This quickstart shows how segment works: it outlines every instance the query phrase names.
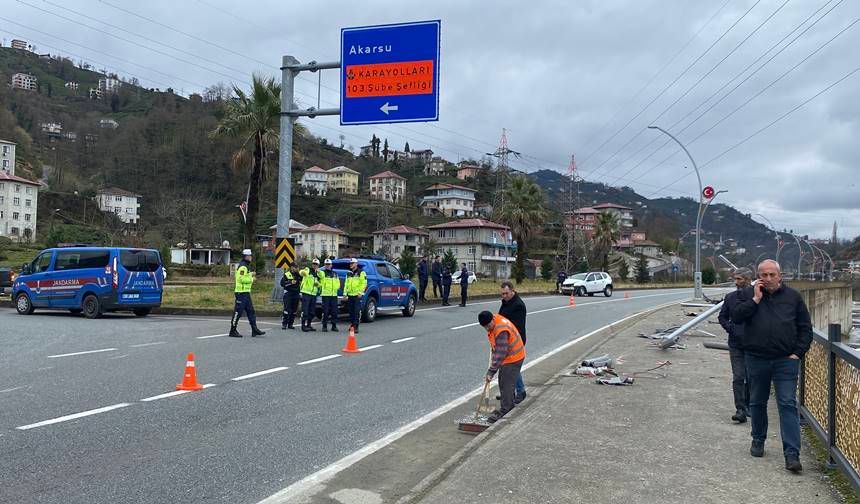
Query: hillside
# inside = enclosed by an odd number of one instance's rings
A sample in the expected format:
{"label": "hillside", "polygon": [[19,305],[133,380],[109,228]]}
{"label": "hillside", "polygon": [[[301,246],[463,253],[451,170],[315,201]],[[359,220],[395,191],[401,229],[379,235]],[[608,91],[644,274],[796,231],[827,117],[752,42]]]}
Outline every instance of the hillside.
{"label": "hillside", "polygon": [[[234,172],[230,165],[231,154],[238,148],[238,140],[210,137],[223,109],[223,93],[210,92],[185,98],[167,90],[141,88],[132,78],[124,82],[118,93],[99,100],[90,99],[88,91],[107,75],[82,63],[76,64],[67,59],[43,58],[29,52],[0,47],[0,81],[8,83],[15,72],[27,72],[39,78],[36,91],[24,91],[0,85],[0,136],[18,143],[18,175],[45,181],[48,187],[39,201],[39,235],[44,237],[51,229],[69,231],[63,238],[71,240],[136,242],[153,246],[178,241],[168,227],[170,207],[178,201],[197,200],[206,203],[207,217],[198,221],[196,241],[241,243],[240,220],[236,205],[243,200],[247,189],[247,174]],[[478,202],[491,202],[495,188],[495,177],[485,172],[475,180],[461,181],[452,176],[430,177],[423,175],[423,164],[413,161],[388,161],[361,157],[306,133],[295,135],[293,170],[294,189],[303,170],[315,164],[325,169],[344,164],[361,173],[362,193],[357,198],[333,194],[321,198],[294,194],[292,217],[308,225],[322,222],[367,237],[376,229],[379,203],[366,199],[367,177],[388,169],[407,178],[408,199],[393,208],[390,223],[417,226],[437,223],[442,219],[423,217],[414,206],[425,188],[440,181],[468,185],[478,190]],[[668,245],[694,226],[697,202],[683,197],[649,200],[626,187],[619,188],[583,181],[579,187],[582,206],[610,202],[633,207],[637,226],[647,231],[650,239]],[[705,218],[703,236],[708,241],[733,238],[749,251],[740,260],[747,263],[775,245],[765,227],[728,206],[715,203]],[[117,186],[142,195],[142,234],[125,237],[112,218],[93,211],[92,195],[103,186]],[[558,171],[542,170],[529,174],[546,191],[551,209],[547,225],[532,250],[537,254],[553,254],[556,247],[566,180]],[[276,218],[277,172],[273,169],[262,190],[258,233],[266,234]],[[63,134],[51,136],[42,129],[42,123],[61,123]],[[104,118],[118,122],[116,129],[99,127]],[[693,237],[689,234],[683,248],[692,249]],[[794,252],[787,246],[783,256],[790,260]],[[66,87],[67,82],[78,83],[77,91]]]}

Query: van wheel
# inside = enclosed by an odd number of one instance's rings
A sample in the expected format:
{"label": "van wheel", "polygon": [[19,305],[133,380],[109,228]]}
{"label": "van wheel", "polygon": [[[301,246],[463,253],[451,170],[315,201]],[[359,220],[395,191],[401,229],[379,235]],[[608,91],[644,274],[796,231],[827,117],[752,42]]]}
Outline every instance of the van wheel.
{"label": "van wheel", "polygon": [[34,308],[29,297],[26,293],[20,293],[16,298],[16,309],[19,314],[24,315],[28,315],[33,314]]}
{"label": "van wheel", "polygon": [[363,311],[362,317],[362,321],[367,323],[371,323],[375,320],[377,313],[377,302],[375,297],[369,297]]}
{"label": "van wheel", "polygon": [[137,308],[139,309],[134,309],[133,312],[136,316],[140,317],[144,317],[150,314],[151,310],[150,308]]}
{"label": "van wheel", "polygon": [[604,290],[603,293],[605,297],[611,297],[613,291],[613,287],[611,285],[607,285]]}
{"label": "van wheel", "polygon": [[82,306],[82,310],[85,317],[90,319],[94,319],[100,317],[102,313],[100,303],[96,295],[90,294],[83,299]]}
{"label": "van wheel", "polygon": [[414,295],[410,295],[407,303],[406,307],[403,308],[402,312],[404,317],[410,317],[414,316],[416,308],[416,299]]}

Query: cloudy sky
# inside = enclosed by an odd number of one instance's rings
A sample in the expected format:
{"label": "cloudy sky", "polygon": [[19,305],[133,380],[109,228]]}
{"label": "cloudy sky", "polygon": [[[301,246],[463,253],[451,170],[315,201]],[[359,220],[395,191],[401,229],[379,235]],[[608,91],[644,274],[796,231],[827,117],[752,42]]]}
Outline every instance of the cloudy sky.
{"label": "cloudy sky", "polygon": [[[373,127],[341,127],[336,116],[303,121],[314,133],[358,149],[375,133],[400,150],[407,140],[413,149],[428,147],[449,160],[478,158],[497,147],[502,129],[507,127],[509,146],[523,155],[511,164],[525,172],[545,168],[566,172],[571,154],[575,154],[580,175],[589,180],[629,186],[647,197],[696,195],[699,185],[686,157],[665,135],[645,127],[656,123],[684,141],[699,165],[704,183],[728,192],[717,199],[748,213],[761,213],[778,227],[828,238],[835,220],[842,238],[860,235],[860,141],[859,1],[853,0],[600,0],[519,2],[407,1],[322,1],[318,2],[197,0],[130,2],[122,0],[6,0],[0,18],[3,39],[27,38],[43,53],[62,54],[139,80],[148,87],[173,88],[187,95],[219,81],[246,86],[253,72],[277,76],[282,54],[292,54],[302,62],[338,60],[341,28],[438,18],[442,23],[440,121]],[[317,105],[317,75],[303,73],[297,86],[297,101],[304,106]],[[320,103],[324,107],[338,106],[338,72],[323,72]]]}

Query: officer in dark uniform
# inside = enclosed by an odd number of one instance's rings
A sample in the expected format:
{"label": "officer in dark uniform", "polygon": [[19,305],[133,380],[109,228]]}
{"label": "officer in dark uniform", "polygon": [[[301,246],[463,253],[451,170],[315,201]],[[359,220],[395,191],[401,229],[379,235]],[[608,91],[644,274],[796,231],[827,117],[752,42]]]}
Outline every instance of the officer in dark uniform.
{"label": "officer in dark uniform", "polygon": [[468,288],[469,272],[467,268],[465,263],[463,263],[462,266],[460,278],[459,280],[460,284],[460,288],[461,300],[460,307],[465,307],[467,302],[468,294]]}
{"label": "officer in dark uniform", "polygon": [[289,270],[285,270],[284,274],[279,283],[284,290],[283,303],[282,330],[290,329],[294,329],[293,324],[297,305],[300,299],[299,288],[300,277],[298,273],[298,268],[297,264],[293,263]]}
{"label": "officer in dark uniform", "polygon": [[448,266],[443,266],[441,274],[441,290],[442,306],[450,306],[449,302],[449,298],[451,289],[452,281],[452,274]]}
{"label": "officer in dark uniform", "polygon": [[236,272],[234,293],[235,295],[235,304],[229,336],[240,338],[244,336],[237,331],[238,322],[243,312],[246,314],[252,329],[252,337],[262,336],[266,333],[258,329],[256,322],[255,310],[252,303],[251,292],[253,283],[256,275],[249,269],[252,258],[252,252],[249,248],[242,251],[243,258],[238,265]]}

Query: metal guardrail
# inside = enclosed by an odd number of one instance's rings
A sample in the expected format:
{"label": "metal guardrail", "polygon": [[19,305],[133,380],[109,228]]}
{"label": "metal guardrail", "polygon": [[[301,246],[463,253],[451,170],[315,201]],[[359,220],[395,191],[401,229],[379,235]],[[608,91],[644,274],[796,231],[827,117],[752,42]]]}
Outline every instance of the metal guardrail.
{"label": "metal guardrail", "polygon": [[813,330],[813,342],[802,363],[799,390],[799,410],[817,436],[826,444],[829,465],[840,469],[848,478],[856,489],[860,492],[860,352],[841,342],[841,325],[829,324],[827,336]]}

